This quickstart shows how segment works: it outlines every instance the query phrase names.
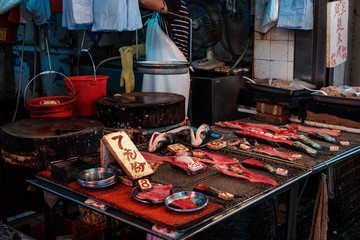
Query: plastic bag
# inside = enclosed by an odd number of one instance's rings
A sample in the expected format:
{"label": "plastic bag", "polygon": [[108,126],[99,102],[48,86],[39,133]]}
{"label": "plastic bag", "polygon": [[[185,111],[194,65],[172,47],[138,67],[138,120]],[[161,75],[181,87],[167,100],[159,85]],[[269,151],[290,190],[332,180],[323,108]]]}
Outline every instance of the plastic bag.
{"label": "plastic bag", "polygon": [[263,16],[262,22],[260,28],[260,32],[262,33],[266,33],[277,24],[278,18],[279,4],[279,0],[268,0]]}
{"label": "plastic bag", "polygon": [[93,1],[91,0],[63,0],[62,26],[67,28],[71,30],[79,30],[90,29],[93,23]]}
{"label": "plastic bag", "polygon": [[[147,27],[146,38],[146,61],[188,61],[184,55],[171,39],[169,38],[161,28],[159,24],[159,18],[158,14],[156,14],[146,22]],[[190,83],[190,73],[185,74],[171,75],[154,75],[144,74],[143,80],[142,91],[145,92],[167,92],[179,94],[185,96],[185,113],[187,114],[188,103],[189,99]]]}
{"label": "plastic bag", "polygon": [[0,0],[0,15],[5,13],[14,7],[20,4],[23,0]]}
{"label": "plastic bag", "polygon": [[313,0],[282,0],[280,2],[279,17],[277,27],[282,28],[290,29],[309,30],[313,28]]}

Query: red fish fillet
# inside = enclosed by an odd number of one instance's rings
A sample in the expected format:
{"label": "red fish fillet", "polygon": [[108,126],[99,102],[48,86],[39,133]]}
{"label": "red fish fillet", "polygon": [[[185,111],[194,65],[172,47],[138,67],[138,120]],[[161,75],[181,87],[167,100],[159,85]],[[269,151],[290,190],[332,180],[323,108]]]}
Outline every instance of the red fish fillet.
{"label": "red fish fillet", "polygon": [[169,156],[165,156],[165,157],[154,154],[147,152],[143,151],[139,151],[148,163],[156,163],[161,164],[165,162],[170,162],[170,164],[173,160],[173,157]]}
{"label": "red fish fillet", "polygon": [[197,205],[190,199],[188,198],[184,198],[186,199],[177,199],[171,202],[170,204],[182,209],[193,209],[197,208]]}
{"label": "red fish fillet", "polygon": [[341,135],[341,133],[340,132],[336,132],[330,129],[324,128],[308,127],[293,123],[291,124],[287,124],[286,127],[291,130],[296,130],[301,132],[312,133],[318,131],[320,131],[328,135],[333,137],[337,137]]}
{"label": "red fish fillet", "polygon": [[155,203],[159,203],[157,202],[164,201],[171,193],[172,185],[170,184],[168,185],[152,185],[152,188],[149,190],[139,192],[136,196],[137,198],[145,200],[150,200],[154,202]]}
{"label": "red fish fillet", "polygon": [[234,129],[239,129],[253,131],[268,133],[269,133],[266,128],[262,127],[265,125],[261,124],[260,124],[261,126],[256,125],[258,124],[253,124],[236,121],[225,121],[223,122],[219,122],[215,123],[217,126],[229,128]]}
{"label": "red fish fillet", "polygon": [[261,140],[263,140],[274,143],[284,143],[290,145],[294,144],[293,143],[293,141],[289,140],[285,137],[277,136],[269,133],[263,134],[261,134],[256,132],[243,130],[239,130],[234,132],[237,136],[244,137],[250,137],[248,136]]}
{"label": "red fish fillet", "polygon": [[196,158],[196,160],[207,163],[216,164],[232,164],[239,163],[239,160],[235,159],[231,159],[226,157],[211,153],[198,149],[194,150],[194,152],[204,153],[207,158]]}
{"label": "red fish fillet", "polygon": [[253,151],[266,154],[271,156],[275,156],[292,161],[296,161],[298,159],[291,154],[279,151],[272,147],[263,147],[261,148],[254,148]]}
{"label": "red fish fillet", "polygon": [[227,165],[214,165],[214,167],[226,175],[234,177],[239,178],[245,179],[251,182],[260,182],[270,184],[274,186],[277,186],[278,184],[277,182],[269,178],[259,174],[257,174],[247,169],[240,164],[233,165],[233,167],[240,169],[244,173],[240,174],[239,174],[233,171],[229,170],[229,166]]}
{"label": "red fish fillet", "polygon": [[[207,166],[203,163],[201,163],[203,167],[204,168],[198,169],[200,170],[193,171],[188,168],[188,163],[191,163],[187,161],[184,161],[184,157],[183,159],[182,156],[178,156],[171,162],[171,166],[183,170],[187,173],[191,175],[195,175],[200,173],[206,170]],[[194,157],[190,157],[188,156],[190,158],[195,162],[200,159]]]}

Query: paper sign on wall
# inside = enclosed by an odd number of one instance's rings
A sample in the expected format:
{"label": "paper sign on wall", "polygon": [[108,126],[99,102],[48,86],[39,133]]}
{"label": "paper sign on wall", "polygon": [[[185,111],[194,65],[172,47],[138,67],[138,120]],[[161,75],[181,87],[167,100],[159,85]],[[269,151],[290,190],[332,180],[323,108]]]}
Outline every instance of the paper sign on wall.
{"label": "paper sign on wall", "polygon": [[123,131],[117,132],[105,135],[102,139],[101,154],[102,160],[102,164],[107,160],[102,158],[112,157],[116,160],[125,172],[130,179],[137,179],[154,173],[151,167],[145,159],[127,134]]}
{"label": "paper sign on wall", "polygon": [[337,66],[347,60],[347,56],[348,26],[348,17],[349,7],[348,0],[340,0],[327,3],[327,28],[326,63],[326,67],[331,68]]}

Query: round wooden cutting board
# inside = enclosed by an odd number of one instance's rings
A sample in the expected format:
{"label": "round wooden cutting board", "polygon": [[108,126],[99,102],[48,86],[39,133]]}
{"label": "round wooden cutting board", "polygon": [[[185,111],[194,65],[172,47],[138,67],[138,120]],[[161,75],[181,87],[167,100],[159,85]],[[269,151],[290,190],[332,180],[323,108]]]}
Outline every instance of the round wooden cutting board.
{"label": "round wooden cutting board", "polygon": [[97,116],[99,121],[103,123],[105,127],[112,128],[126,129],[127,128],[137,128],[148,129],[174,125],[184,121],[185,117],[185,97],[181,95],[172,93],[140,92],[134,92],[132,93],[126,93],[113,96],[106,96],[98,98],[95,100],[97,107]]}
{"label": "round wooden cutting board", "polygon": [[32,118],[28,119],[24,119],[6,124],[1,127],[1,135],[2,143],[1,148],[4,159],[11,164],[35,168],[44,168],[50,161],[64,159],[80,156],[88,154],[92,154],[97,151],[100,146],[100,141],[103,135],[103,125],[101,122],[82,118]]}

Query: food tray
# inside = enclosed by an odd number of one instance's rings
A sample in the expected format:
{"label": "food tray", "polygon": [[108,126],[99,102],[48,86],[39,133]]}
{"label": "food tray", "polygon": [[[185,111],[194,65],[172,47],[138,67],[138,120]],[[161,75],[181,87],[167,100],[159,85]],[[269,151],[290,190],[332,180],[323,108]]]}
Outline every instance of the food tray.
{"label": "food tray", "polygon": [[331,96],[320,94],[316,92],[311,93],[312,96],[314,101],[322,102],[327,103],[344,105],[355,106],[360,106],[360,99],[348,98],[343,97]]}
{"label": "food tray", "polygon": [[189,70],[190,63],[186,61],[137,61],[136,64],[137,64],[137,68],[140,73],[149,74],[163,75],[184,74],[188,72]]}
{"label": "food tray", "polygon": [[110,186],[116,183],[116,174],[114,169],[110,168],[92,168],[83,171],[79,173],[77,178],[80,185],[85,187],[92,188],[102,188]]}
{"label": "food tray", "polygon": [[268,79],[256,79],[258,80],[253,80],[257,83],[248,82],[250,88],[260,91],[265,92],[290,96],[298,96],[308,94],[310,93],[310,91],[303,88],[302,89],[292,90],[287,89],[283,88],[276,87],[269,85],[268,84]]}
{"label": "food tray", "polygon": [[[191,191],[186,191],[184,192],[180,192],[173,194],[166,198],[165,203],[166,207],[170,209],[171,210],[178,212],[192,212],[197,211],[205,207],[208,203],[208,198],[203,194],[199,192]],[[171,203],[176,200],[181,199],[187,199],[185,198],[190,198],[197,206],[197,208],[189,209],[182,209],[175,207],[172,206]]]}
{"label": "food tray", "polygon": [[[136,186],[132,191],[131,193],[133,198],[138,201],[143,203],[150,204],[159,204],[164,203],[165,199],[164,201],[160,201],[156,202],[150,199],[141,199],[137,197],[137,194],[142,191],[140,187],[138,186]],[[160,184],[152,184],[155,185],[162,185]],[[171,192],[172,194],[172,189]]]}

